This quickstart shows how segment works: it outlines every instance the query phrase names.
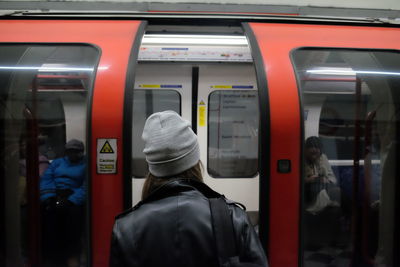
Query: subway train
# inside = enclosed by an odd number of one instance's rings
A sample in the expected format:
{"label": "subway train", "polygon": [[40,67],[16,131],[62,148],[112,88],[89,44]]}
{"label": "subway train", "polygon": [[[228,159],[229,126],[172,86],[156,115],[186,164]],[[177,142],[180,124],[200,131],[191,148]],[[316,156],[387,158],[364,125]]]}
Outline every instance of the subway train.
{"label": "subway train", "polygon": [[[399,167],[400,146],[400,29],[398,25],[366,20],[325,19],[249,14],[204,14],[174,13],[105,15],[29,14],[2,17],[0,21],[0,233],[0,266],[42,266],[41,219],[39,198],[40,166],[42,157],[49,163],[64,155],[64,145],[68,140],[79,139],[85,144],[87,190],[79,266],[108,266],[111,231],[115,216],[140,201],[142,188],[147,171],[141,136],[145,120],[152,113],[165,110],[173,110],[192,123],[192,129],[198,135],[205,182],[218,192],[244,205],[264,247],[271,267],[293,266],[400,266]],[[329,195],[327,189],[321,189],[311,206],[307,204],[307,141],[309,137],[316,137],[333,178],[336,196]]]}

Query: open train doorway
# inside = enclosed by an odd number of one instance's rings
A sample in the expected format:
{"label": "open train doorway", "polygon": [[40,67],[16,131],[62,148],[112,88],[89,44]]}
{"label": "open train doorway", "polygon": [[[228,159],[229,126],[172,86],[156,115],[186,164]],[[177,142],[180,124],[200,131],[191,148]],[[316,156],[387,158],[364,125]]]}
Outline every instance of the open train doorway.
{"label": "open train doorway", "polygon": [[260,181],[259,170],[259,128],[260,122],[258,89],[255,69],[248,41],[241,27],[193,27],[149,25],[146,30],[139,50],[138,63],[135,67],[134,88],[128,88],[128,105],[132,106],[130,122],[132,143],[130,174],[124,186],[132,188],[124,202],[128,208],[141,200],[141,192],[148,169],[143,152],[144,144],[141,137],[145,121],[152,113],[167,110],[173,110],[192,123],[192,128],[198,136],[205,183],[228,198],[246,205],[249,217],[258,232],[260,225],[260,203],[268,200],[260,198],[260,192],[267,189],[260,187]]}

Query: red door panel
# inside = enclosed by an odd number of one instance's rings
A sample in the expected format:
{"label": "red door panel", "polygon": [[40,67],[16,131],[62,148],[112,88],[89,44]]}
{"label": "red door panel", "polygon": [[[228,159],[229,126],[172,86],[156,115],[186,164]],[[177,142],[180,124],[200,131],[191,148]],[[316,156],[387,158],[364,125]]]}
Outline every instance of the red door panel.
{"label": "red door panel", "polygon": [[[90,167],[91,216],[92,266],[108,266],[108,260],[111,232],[115,215],[123,210],[123,179],[122,162],[123,148],[122,144],[123,112],[123,102],[128,61],[140,21],[77,21],[71,20],[67,21],[59,20],[1,20],[0,25],[0,42],[15,43],[61,43],[66,44],[71,43],[90,44],[96,46],[100,50],[101,56],[98,67],[92,95],[91,115],[88,119],[89,128],[88,152],[91,156]],[[96,174],[96,142],[97,138],[117,138],[118,147],[117,174]]]}
{"label": "red door panel", "polygon": [[[381,49],[400,49],[400,30],[395,28],[387,28],[350,26],[273,24],[259,23],[249,23],[259,46],[262,57],[254,60],[262,60],[265,70],[268,87],[263,89],[268,90],[270,109],[270,171],[269,227],[268,254],[270,266],[299,266],[300,216],[301,160],[301,131],[300,102],[296,79],[290,57],[291,50],[303,47],[348,48]],[[291,172],[287,174],[278,173],[276,166],[278,159],[290,159],[292,164]]]}

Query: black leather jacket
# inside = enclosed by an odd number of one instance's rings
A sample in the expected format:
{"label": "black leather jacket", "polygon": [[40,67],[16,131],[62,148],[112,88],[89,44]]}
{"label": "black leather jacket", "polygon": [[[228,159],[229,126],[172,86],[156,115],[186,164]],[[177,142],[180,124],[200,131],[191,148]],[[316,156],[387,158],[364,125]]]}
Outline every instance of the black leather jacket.
{"label": "black leather jacket", "polygon": [[[112,235],[110,266],[115,267],[131,267],[135,266],[148,267],[158,266],[165,267],[190,267],[194,266],[205,267],[219,266],[213,234],[209,202],[207,197],[216,197],[220,195],[202,183],[186,179],[180,179],[171,181],[157,189],[146,199],[124,213],[116,217]],[[266,258],[258,237],[253,228],[244,210],[235,203],[227,200],[228,206],[232,213],[233,223],[236,236],[236,241],[240,254],[240,259],[247,262],[257,263],[261,266],[267,266]]]}

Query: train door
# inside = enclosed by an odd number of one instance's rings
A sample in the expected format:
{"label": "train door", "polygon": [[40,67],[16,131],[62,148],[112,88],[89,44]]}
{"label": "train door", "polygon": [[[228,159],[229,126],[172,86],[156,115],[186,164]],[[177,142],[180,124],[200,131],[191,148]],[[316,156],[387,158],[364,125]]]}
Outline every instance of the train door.
{"label": "train door", "polygon": [[[100,100],[106,98],[109,105],[123,105],[117,101],[123,99],[126,71],[134,34],[139,23],[59,21],[0,21],[0,142],[0,266],[70,266],[107,265],[107,260],[101,260],[101,251],[108,250],[109,242],[98,242],[102,237],[99,233],[110,233],[114,216],[108,216],[108,225],[101,212],[103,197],[96,199],[91,188],[101,185],[104,174],[96,173],[96,164],[89,165],[97,159],[91,156],[93,147],[91,138],[122,138],[122,107],[120,112],[108,112],[105,117],[99,109],[104,110]],[[65,143],[72,139],[80,140],[84,146],[84,156],[71,168],[71,172],[66,171],[69,160],[64,157]],[[98,122],[114,124],[119,121],[117,133],[104,132]],[[118,44],[114,44],[115,40],[106,40],[101,37],[108,31],[113,33],[114,38],[120,37]],[[69,174],[74,177],[75,186],[71,189],[66,188]],[[51,182],[45,183],[43,177],[63,173]],[[122,209],[122,201],[109,209],[114,214]],[[122,170],[118,170],[112,177],[122,184]],[[64,225],[74,225],[73,232],[61,231]],[[112,97],[107,97],[110,83],[114,89]],[[65,167],[64,171],[55,168],[59,166]],[[62,197],[68,198],[68,203]],[[105,234],[107,240],[110,234]],[[95,221],[102,221],[100,225]],[[65,242],[58,242],[62,238]]]}
{"label": "train door", "polygon": [[[334,261],[336,265],[395,266],[396,228],[396,168],[397,154],[399,109],[398,78],[388,73],[395,73],[399,68],[395,62],[400,58],[400,53],[386,51],[339,49],[313,50],[301,49],[293,53],[294,66],[302,83],[300,88],[303,98],[304,112],[308,114],[304,121],[306,141],[305,145],[304,222],[304,258],[306,265],[314,264],[316,255],[324,255],[326,261]],[[329,182],[311,181],[314,172],[309,169],[310,140],[316,136],[319,138],[320,151],[327,160],[317,168],[317,175],[323,176],[325,172],[330,172]],[[315,189],[316,185],[324,187],[321,191]],[[325,199],[328,203],[322,204],[321,199]],[[320,61],[314,62],[317,57]]]}
{"label": "train door", "polygon": [[[359,27],[259,24],[249,24],[259,46],[266,69],[271,107],[271,144],[290,141],[293,148],[285,153],[287,158],[301,156],[302,160],[296,160],[293,175],[283,177],[271,172],[271,218],[270,226],[269,257],[272,266],[280,266],[284,260],[292,266],[399,266],[399,181],[399,111],[400,96],[399,91],[399,50],[398,29],[386,29]],[[292,212],[290,224],[278,224],[283,218],[273,208],[288,192],[295,192],[295,198],[285,203],[284,210],[289,204]],[[275,127],[287,125],[290,121],[294,122],[289,133],[277,136],[282,131]],[[282,153],[271,148],[271,158],[274,165],[275,153]],[[288,240],[285,231],[291,231],[294,237]],[[287,116],[287,109],[299,115]],[[276,179],[285,179],[286,185],[282,184]],[[280,236],[273,234],[278,231]]]}
{"label": "train door", "polygon": [[199,83],[197,104],[198,116],[197,128],[202,153],[201,159],[205,166],[205,182],[217,191],[234,200],[244,204],[250,217],[253,221],[254,225],[258,225],[259,205],[258,146],[258,129],[259,125],[258,106],[258,94],[254,66],[250,64],[239,64],[225,63],[224,65],[216,64],[204,64],[199,67]]}
{"label": "train door", "polygon": [[132,97],[133,108],[131,121],[132,127],[132,142],[131,171],[132,175],[126,187],[132,187],[132,199],[127,200],[127,206],[136,204],[141,198],[141,192],[148,169],[143,152],[144,145],[141,136],[146,118],[154,112],[166,110],[174,110],[192,123],[192,128],[198,136],[204,180],[212,188],[228,197],[245,205],[251,219],[257,230],[263,227],[259,224],[260,202],[265,202],[260,197],[260,183],[258,162],[259,116],[258,90],[249,46],[241,28],[205,27],[195,30],[191,27],[149,25],[143,39],[139,55],[139,63],[136,69],[135,82]]}
{"label": "train door", "polygon": [[[4,244],[6,262],[3,266],[21,266],[25,264],[36,264],[40,261],[44,263],[48,260],[50,250],[46,239],[55,225],[63,223],[53,221],[47,216],[41,216],[46,208],[43,202],[39,206],[39,199],[43,200],[44,185],[40,180],[40,176],[45,174],[52,161],[64,157],[64,145],[68,139],[78,139],[86,144],[86,108],[87,98],[93,79],[93,69],[98,57],[98,52],[95,48],[84,45],[55,45],[51,46],[37,45],[13,45],[1,45],[2,55],[8,55],[1,58],[2,93],[1,106],[2,130],[1,137],[3,149],[1,154],[2,160],[2,190],[3,194],[2,213],[5,233]],[[82,235],[82,239],[78,237],[79,243],[74,245],[79,249],[76,261],[82,256],[82,261],[86,261],[86,235]],[[82,221],[77,222],[76,231],[82,233],[86,222]],[[54,187],[47,190],[58,190]],[[45,194],[54,195],[49,191]],[[59,259],[64,255],[58,255]]]}

